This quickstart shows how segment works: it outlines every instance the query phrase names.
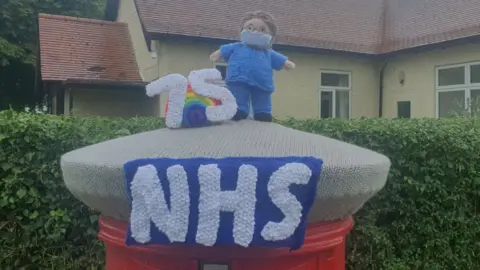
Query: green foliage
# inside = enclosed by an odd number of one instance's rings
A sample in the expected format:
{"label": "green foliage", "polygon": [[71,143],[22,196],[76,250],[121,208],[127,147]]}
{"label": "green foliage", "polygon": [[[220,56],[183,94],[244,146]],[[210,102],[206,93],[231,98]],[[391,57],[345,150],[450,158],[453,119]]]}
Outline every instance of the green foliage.
{"label": "green foliage", "polygon": [[450,118],[441,120],[433,119],[394,120],[382,119],[364,119],[349,121],[298,121],[290,120],[284,123],[297,129],[321,134],[355,144],[384,154],[392,160],[392,166],[386,187],[363,208],[356,216],[356,226],[349,240],[348,261],[350,269],[388,270],[433,269],[480,269],[480,119],[476,118]]}
{"label": "green foliage", "polygon": [[[480,269],[480,169],[480,119],[472,118],[424,119],[413,120],[361,119],[349,121],[329,120],[298,121],[291,119],[279,123],[301,130],[325,135],[362,146],[385,154],[393,161],[388,183],[385,188],[356,215],[356,225],[348,240],[348,269],[384,270],[423,269]],[[94,118],[62,118],[57,116],[22,114],[5,111],[0,116],[0,269],[99,269],[103,264],[103,248],[95,239],[97,215],[73,198],[63,185],[59,169],[59,157],[65,152],[104,140],[162,127],[163,121],[157,118],[114,119]]]}
{"label": "green foliage", "polygon": [[34,89],[35,78],[34,73],[34,67],[36,63],[38,44],[37,24],[39,13],[45,13],[83,17],[94,18],[102,18],[104,8],[105,4],[105,0],[74,0],[70,1],[60,0],[0,0],[0,110],[9,108],[12,104],[14,108],[34,102],[36,98],[31,90]]}
{"label": "green foliage", "polygon": [[102,18],[105,0],[78,0],[74,1],[54,0],[2,0],[0,3],[0,66],[7,65],[9,60],[14,59],[34,63],[38,37],[37,32],[37,22],[39,13],[47,13],[82,17],[97,18]]}
{"label": "green foliage", "polygon": [[0,269],[72,269],[93,269],[102,264],[103,258],[102,246],[96,241],[96,225],[97,215],[68,193],[61,178],[59,160],[61,154],[86,145],[163,126],[162,119],[137,119],[123,120],[62,118],[57,116],[26,114],[18,114],[11,111],[2,111],[0,115]]}

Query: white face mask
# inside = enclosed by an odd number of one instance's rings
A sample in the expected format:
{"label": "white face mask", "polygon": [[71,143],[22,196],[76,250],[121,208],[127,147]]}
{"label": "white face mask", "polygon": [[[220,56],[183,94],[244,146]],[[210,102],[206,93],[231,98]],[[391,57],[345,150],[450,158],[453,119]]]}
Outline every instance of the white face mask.
{"label": "white face mask", "polygon": [[244,44],[259,48],[260,49],[269,49],[271,45],[272,37],[271,35],[265,33],[259,32],[255,32],[244,30],[241,33],[241,40]]}

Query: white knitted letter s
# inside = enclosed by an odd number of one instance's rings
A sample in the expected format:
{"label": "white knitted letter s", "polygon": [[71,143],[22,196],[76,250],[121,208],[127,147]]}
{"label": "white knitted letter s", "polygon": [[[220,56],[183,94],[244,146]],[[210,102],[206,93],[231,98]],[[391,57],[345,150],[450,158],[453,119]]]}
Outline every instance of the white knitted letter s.
{"label": "white knitted letter s", "polygon": [[263,238],[268,241],[280,241],[292,236],[300,223],[303,209],[301,204],[294,195],[290,193],[289,188],[290,184],[299,184],[303,185],[308,184],[312,171],[305,165],[301,163],[288,163],[280,168],[271,175],[267,189],[272,202],[281,210],[284,215],[284,219],[280,222],[273,222],[271,221],[266,224],[261,233]]}

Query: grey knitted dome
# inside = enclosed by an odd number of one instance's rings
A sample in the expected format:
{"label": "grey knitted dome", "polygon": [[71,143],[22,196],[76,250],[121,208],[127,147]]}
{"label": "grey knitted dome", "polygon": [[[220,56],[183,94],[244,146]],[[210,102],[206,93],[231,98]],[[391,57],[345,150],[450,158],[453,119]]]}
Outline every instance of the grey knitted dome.
{"label": "grey knitted dome", "polygon": [[308,218],[308,222],[314,222],[342,218],[352,214],[359,210],[363,204],[384,186],[390,166],[390,160],[382,155],[360,147],[322,136],[299,131],[276,124],[246,120],[234,123],[230,122],[216,126],[192,129],[161,129],[120,138],[85,147],[65,154],[61,159],[61,166],[64,180],[69,190],[80,200],[105,215],[121,220],[127,221],[130,212],[124,177],[123,166],[126,161],[142,158],[180,158],[203,157],[215,158],[249,156],[258,157],[309,156],[321,158],[324,163],[316,200]]}

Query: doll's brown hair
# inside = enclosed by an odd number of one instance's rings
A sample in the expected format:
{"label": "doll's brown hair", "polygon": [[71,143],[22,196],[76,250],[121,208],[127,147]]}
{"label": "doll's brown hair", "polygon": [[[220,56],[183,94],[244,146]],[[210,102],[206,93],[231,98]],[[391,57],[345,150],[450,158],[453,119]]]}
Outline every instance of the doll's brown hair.
{"label": "doll's brown hair", "polygon": [[259,19],[265,22],[265,23],[269,28],[273,37],[275,37],[277,33],[278,28],[275,20],[273,16],[270,14],[266,12],[262,11],[254,11],[246,13],[243,19],[241,28],[242,27],[243,28],[245,23],[250,20],[255,19]]}

